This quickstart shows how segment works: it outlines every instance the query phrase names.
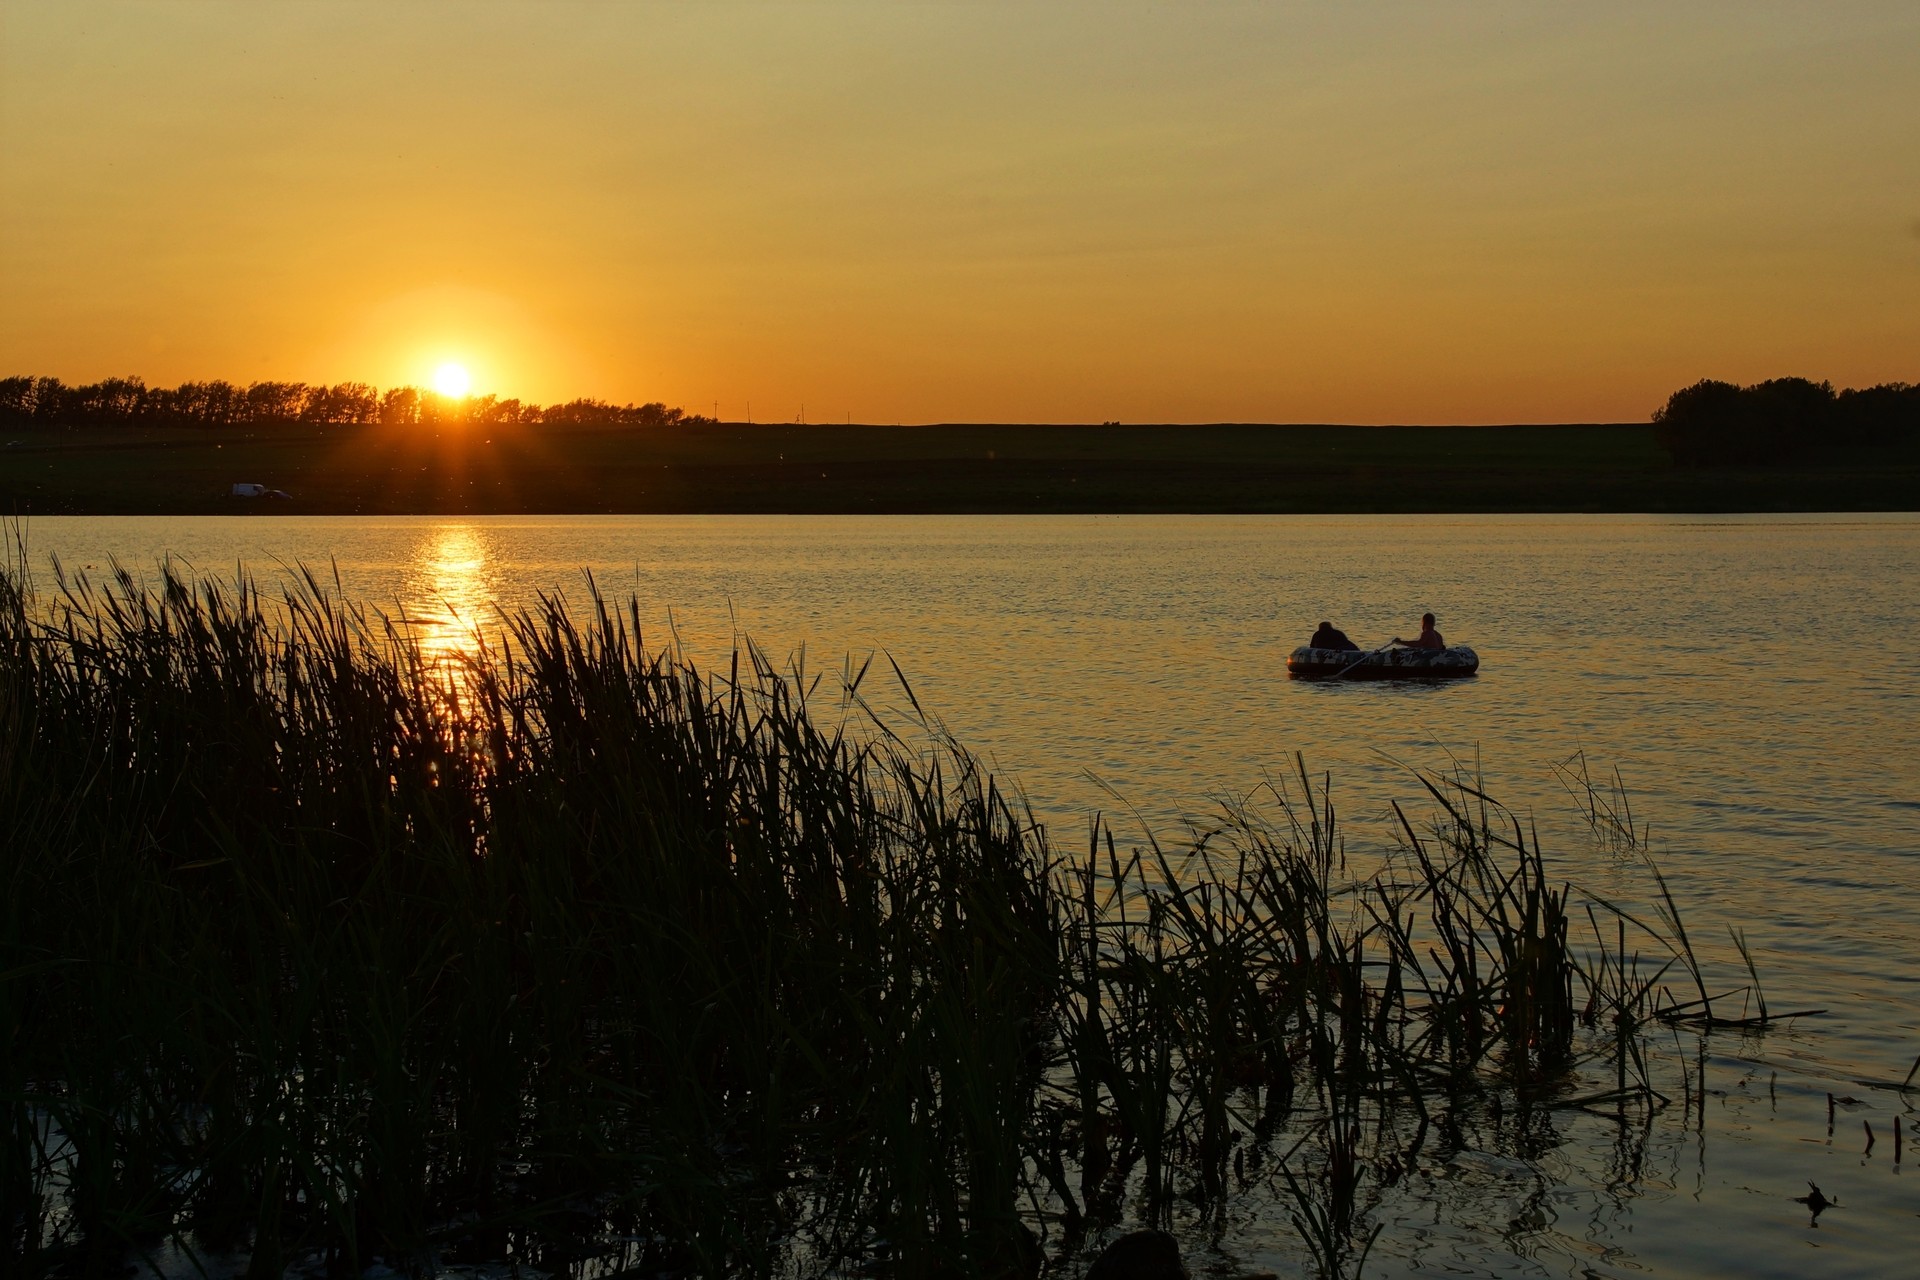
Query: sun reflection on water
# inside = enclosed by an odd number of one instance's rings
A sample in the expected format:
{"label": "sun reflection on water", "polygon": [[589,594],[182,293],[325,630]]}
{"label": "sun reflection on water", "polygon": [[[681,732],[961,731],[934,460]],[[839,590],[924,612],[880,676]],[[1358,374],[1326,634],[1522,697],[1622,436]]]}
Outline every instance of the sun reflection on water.
{"label": "sun reflection on water", "polygon": [[482,628],[492,620],[496,583],[490,565],[490,540],[484,528],[469,524],[446,524],[431,528],[415,550],[407,580],[407,592],[400,602],[407,636],[416,644],[426,665],[432,669],[452,669],[479,655]]}

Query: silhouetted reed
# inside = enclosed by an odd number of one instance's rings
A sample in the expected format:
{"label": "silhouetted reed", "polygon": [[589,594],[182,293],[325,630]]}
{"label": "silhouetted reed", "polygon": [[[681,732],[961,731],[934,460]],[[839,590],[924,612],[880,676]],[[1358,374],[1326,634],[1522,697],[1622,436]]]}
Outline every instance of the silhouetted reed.
{"label": "silhouetted reed", "polygon": [[[1598,948],[1571,946],[1572,890],[1553,883],[1537,837],[1467,778],[1420,775],[1434,807],[1425,828],[1402,813],[1403,848],[1373,876],[1351,876],[1327,783],[1299,772],[1172,848],[1122,849],[1098,820],[1082,857],[1056,855],[1034,817],[925,716],[891,728],[866,706],[864,666],[831,685],[778,670],[751,646],[719,677],[643,644],[637,611],[595,597],[579,619],[557,598],[507,618],[463,660],[429,662],[401,631],[308,576],[275,602],[250,583],[64,579],[41,598],[17,570],[0,576],[0,1229],[8,1272],[97,1274],[162,1239],[246,1251],[260,1277],[299,1257],[419,1268],[435,1255],[751,1274],[853,1265],[898,1275],[1030,1276],[1123,1219],[1166,1225],[1175,1206],[1263,1193],[1292,1218],[1322,1275],[1357,1268],[1375,1234],[1367,1208],[1416,1158],[1437,1119],[1502,1096],[1520,1105],[1660,1105],[1638,1044],[1662,997],[1626,942],[1670,937],[1601,902],[1581,903]],[[1611,1087],[1582,1097],[1579,1073],[1597,1060]]]}

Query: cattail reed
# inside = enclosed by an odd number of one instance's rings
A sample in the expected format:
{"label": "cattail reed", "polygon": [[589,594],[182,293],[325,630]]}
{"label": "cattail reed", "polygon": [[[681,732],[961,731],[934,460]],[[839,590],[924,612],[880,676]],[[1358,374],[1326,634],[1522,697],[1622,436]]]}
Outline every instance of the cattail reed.
{"label": "cattail reed", "polygon": [[1096,819],[1082,855],[1059,854],[1026,806],[929,720],[887,725],[868,708],[864,666],[823,691],[748,649],[718,676],[644,645],[637,610],[594,597],[579,617],[556,598],[498,623],[460,662],[426,661],[400,630],[305,577],[280,599],[162,571],[156,585],[60,579],[43,599],[19,572],[0,575],[0,1253],[5,1270],[100,1270],[155,1239],[246,1251],[258,1276],[301,1258],[414,1266],[435,1255],[518,1258],[533,1266],[771,1274],[807,1257],[894,1274],[1014,1275],[1123,1217],[1164,1226],[1174,1205],[1265,1186],[1327,1275],[1365,1261],[1379,1189],[1416,1164],[1437,1115],[1502,1102],[1626,1108],[1659,1099],[1641,1043],[1674,963],[1707,995],[1664,880],[1657,933],[1556,881],[1537,835],[1465,778],[1420,775],[1431,814],[1400,813],[1401,844],[1372,876],[1351,875],[1327,780],[1298,770],[1170,847],[1126,848]]}

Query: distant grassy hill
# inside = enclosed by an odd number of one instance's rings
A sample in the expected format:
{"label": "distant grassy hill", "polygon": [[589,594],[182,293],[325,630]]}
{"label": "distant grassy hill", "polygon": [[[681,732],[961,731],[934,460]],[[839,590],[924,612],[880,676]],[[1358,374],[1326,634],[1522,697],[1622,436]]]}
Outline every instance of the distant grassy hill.
{"label": "distant grassy hill", "polygon": [[[723,425],[437,428],[419,426],[11,427],[0,441],[0,512],[30,514],[737,512],[1260,512],[1908,510],[1920,508],[1920,458],[1913,452],[1783,470],[1676,469],[1646,424],[1468,427],[935,425],[916,427]],[[259,482],[292,493],[289,501],[227,497],[235,482]]]}

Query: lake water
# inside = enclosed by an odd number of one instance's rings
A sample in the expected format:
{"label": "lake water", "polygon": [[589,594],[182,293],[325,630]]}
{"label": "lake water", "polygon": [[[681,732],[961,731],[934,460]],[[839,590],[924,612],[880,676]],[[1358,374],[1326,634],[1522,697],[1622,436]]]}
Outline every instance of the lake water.
{"label": "lake water", "polygon": [[[1491,792],[1537,821],[1563,875],[1609,896],[1644,894],[1643,877],[1592,850],[1552,767],[1581,751],[1599,774],[1618,768],[1698,941],[1730,986],[1740,985],[1725,927],[1745,929],[1773,1007],[1829,1010],[1764,1036],[1676,1037],[1670,1051],[1704,1064],[1707,1104],[1695,1123],[1664,1122],[1649,1136],[1630,1184],[1605,1174],[1619,1135],[1603,1122],[1573,1115],[1541,1155],[1470,1151],[1428,1172],[1434,1196],[1380,1209],[1387,1226],[1367,1274],[1870,1275],[1904,1270],[1920,1237],[1920,1197],[1891,1158],[1889,1125],[1913,1120],[1898,1085],[1920,1050],[1920,663],[1920,517],[1852,516],[936,517],[35,518],[25,532],[37,573],[54,554],[70,569],[147,568],[166,553],[207,575],[335,566],[346,594],[412,617],[429,642],[454,649],[492,601],[521,606],[547,590],[584,600],[587,570],[610,596],[636,595],[656,642],[675,640],[698,662],[721,667],[739,636],[830,677],[874,651],[892,655],[925,706],[1023,788],[1062,846],[1079,845],[1092,811],[1118,812],[1121,838],[1176,831],[1179,818],[1291,770],[1294,751],[1329,772],[1355,849],[1386,845],[1388,799],[1421,799],[1409,768],[1477,762]],[[1479,678],[1441,685],[1288,682],[1283,659],[1325,617],[1367,648],[1415,631],[1429,608],[1447,639],[1480,652]],[[1270,1214],[1222,1233],[1221,1264],[1276,1266],[1295,1256]],[[1789,1198],[1810,1178],[1841,1203],[1814,1224]],[[1826,1094],[1857,1098],[1828,1132]],[[1426,1217],[1429,1200],[1474,1208]],[[1882,1140],[1864,1155],[1863,1120]]]}

